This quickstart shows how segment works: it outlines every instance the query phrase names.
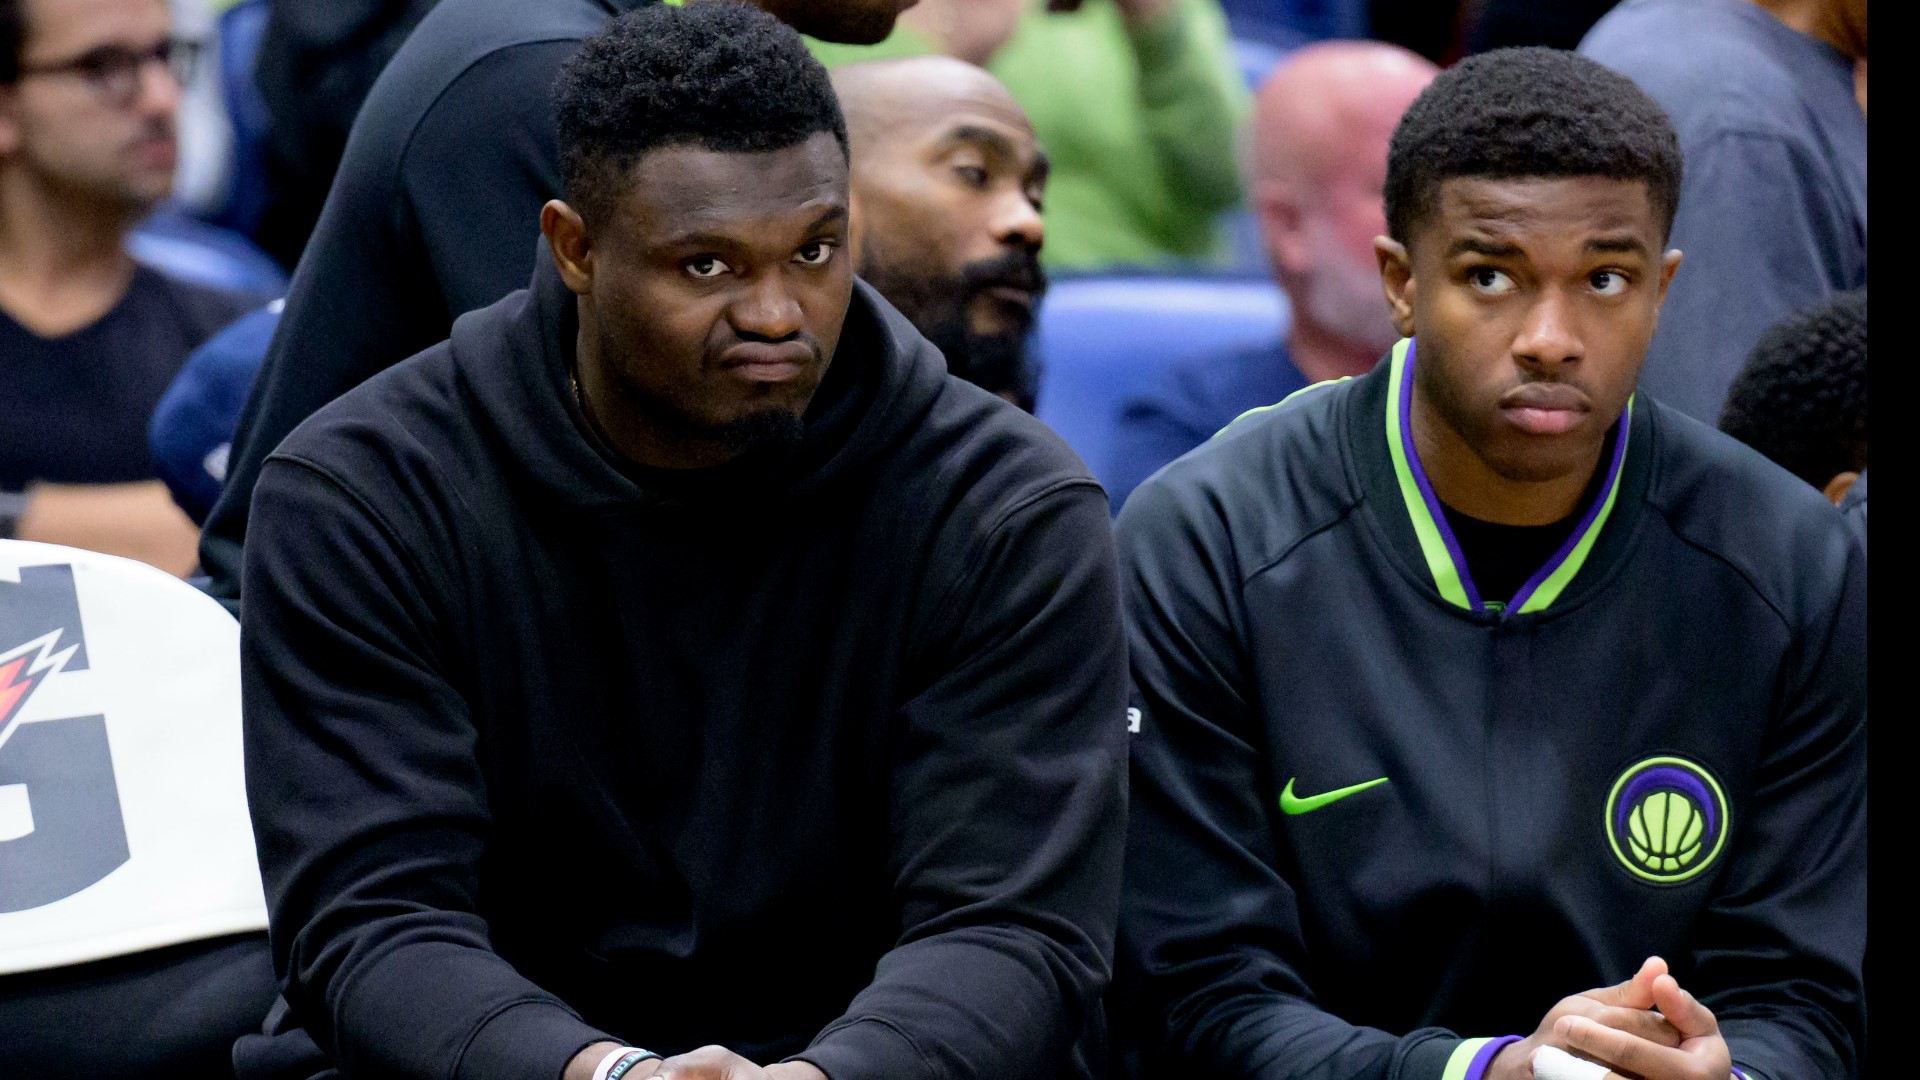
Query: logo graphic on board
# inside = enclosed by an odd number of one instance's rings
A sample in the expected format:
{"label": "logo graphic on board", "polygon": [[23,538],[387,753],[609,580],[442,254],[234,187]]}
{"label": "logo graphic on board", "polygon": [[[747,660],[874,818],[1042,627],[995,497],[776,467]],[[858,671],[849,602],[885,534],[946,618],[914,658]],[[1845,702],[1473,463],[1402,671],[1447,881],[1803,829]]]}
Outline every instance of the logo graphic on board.
{"label": "logo graphic on board", "polygon": [[103,715],[45,716],[32,707],[51,685],[90,668],[71,565],[21,567],[18,583],[0,579],[0,912],[19,911],[52,903],[96,883],[128,860],[129,850]]}
{"label": "logo graphic on board", "polygon": [[1614,854],[1629,871],[1643,880],[1663,884],[1679,883],[1694,877],[1713,863],[1723,847],[1730,826],[1727,801],[1718,782],[1700,765],[1672,755],[1644,759],[1629,767],[1614,784],[1605,807],[1607,835]]}

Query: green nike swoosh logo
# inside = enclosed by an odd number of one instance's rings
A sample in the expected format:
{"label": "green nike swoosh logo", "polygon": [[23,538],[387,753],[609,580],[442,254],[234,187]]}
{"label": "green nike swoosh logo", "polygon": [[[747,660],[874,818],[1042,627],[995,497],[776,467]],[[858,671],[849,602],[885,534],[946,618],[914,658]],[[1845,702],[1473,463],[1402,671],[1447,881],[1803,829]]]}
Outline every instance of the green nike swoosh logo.
{"label": "green nike swoosh logo", "polygon": [[1295,778],[1290,778],[1279,797],[1280,807],[1285,814],[1296,815],[1319,809],[1347,797],[1388,782],[1387,776],[1307,797],[1296,797],[1293,793]]}

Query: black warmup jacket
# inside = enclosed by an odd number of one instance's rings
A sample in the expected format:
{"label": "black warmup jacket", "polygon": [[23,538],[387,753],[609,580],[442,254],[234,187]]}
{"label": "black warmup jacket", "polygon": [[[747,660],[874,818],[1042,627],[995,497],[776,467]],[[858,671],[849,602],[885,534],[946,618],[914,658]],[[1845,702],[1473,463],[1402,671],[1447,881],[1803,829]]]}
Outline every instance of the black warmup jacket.
{"label": "black warmup jacket", "polygon": [[451,339],[363,384],[304,423],[263,467],[246,561],[243,648],[249,793],[270,907],[275,958],[292,1010],[351,1076],[553,1080],[578,1049],[609,1036],[669,1054],[716,1042],[763,1063],[799,1054],[838,1080],[1088,1076],[1100,1053],[1125,825],[1124,640],[1105,496],[1064,444],[1020,410],[948,375],[941,355],[863,284],[798,451],[777,465],[745,460],[688,476],[631,476],[591,442],[567,386],[574,301],[544,259],[530,288],[456,322]]}
{"label": "black warmup jacket", "polygon": [[1580,523],[1529,599],[1497,612],[1459,602],[1458,562],[1441,530],[1424,476],[1387,428],[1400,389],[1392,356],[1366,377],[1310,389],[1278,407],[1244,417],[1137,489],[1117,521],[1137,716],[1120,952],[1122,982],[1137,982],[1145,1056],[1169,1076],[1319,1080],[1431,1080],[1475,1076],[1483,1038],[1529,1034],[1560,997],[1624,980],[1655,953],[1715,1014],[1741,1072],[1774,1080],[1857,1076],[1866,903],[1864,560],[1837,513],[1812,489],[1734,440],[1639,396]]}
{"label": "black warmup jacket", "polygon": [[290,283],[284,313],[237,426],[224,490],[203,531],[200,554],[213,596],[236,607],[249,509],[261,465],[286,436],[315,411],[373,375],[447,338],[454,318],[497,301],[525,285],[534,263],[541,205],[562,193],[552,95],[552,82],[582,41],[619,15],[654,0],[441,0],[416,27],[372,86],[356,118],[323,209]]}

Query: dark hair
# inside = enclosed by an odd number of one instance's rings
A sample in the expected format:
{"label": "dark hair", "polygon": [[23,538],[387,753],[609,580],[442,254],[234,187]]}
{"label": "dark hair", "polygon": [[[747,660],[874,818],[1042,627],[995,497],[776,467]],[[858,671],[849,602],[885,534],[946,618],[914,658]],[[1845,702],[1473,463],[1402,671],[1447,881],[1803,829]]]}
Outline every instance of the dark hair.
{"label": "dark hair", "polygon": [[25,42],[25,17],[24,6],[21,0],[0,0],[0,86],[12,85],[18,81],[21,56]]}
{"label": "dark hair", "polygon": [[1391,139],[1384,195],[1389,235],[1407,244],[1418,221],[1434,209],[1442,183],[1466,176],[1492,179],[1598,177],[1644,181],[1664,231],[1670,231],[1679,196],[1682,159],[1676,135],[1663,109],[1627,78],[1575,53],[1540,47],[1499,49],[1472,56],[1439,75],[1406,110]]}
{"label": "dark hair", "polygon": [[586,40],[561,71],[553,88],[560,158],[568,199],[589,221],[619,193],[622,175],[647,151],[669,145],[691,145],[722,152],[756,153],[786,148],[829,131],[847,148],[845,121],[826,69],[811,56],[799,34],[772,16],[744,4],[715,2],[676,6],[650,5],[625,14]]}
{"label": "dark hair", "polygon": [[1864,469],[1867,457],[1867,298],[1863,290],[1840,295],[1829,306],[1784,320],[1766,331],[1733,384],[1718,426],[1809,483],[1823,488],[1836,474]]}

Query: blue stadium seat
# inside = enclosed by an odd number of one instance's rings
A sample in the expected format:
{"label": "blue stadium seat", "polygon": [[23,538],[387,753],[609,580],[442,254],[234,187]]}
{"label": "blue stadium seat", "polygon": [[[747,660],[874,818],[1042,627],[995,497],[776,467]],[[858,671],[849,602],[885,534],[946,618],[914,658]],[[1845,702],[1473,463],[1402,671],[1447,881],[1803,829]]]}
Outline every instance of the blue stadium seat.
{"label": "blue stadium seat", "polygon": [[285,301],[276,301],[239,318],[193,351],[159,402],[150,423],[149,441],[156,467],[176,501],[196,524],[203,524],[223,488],[231,442],[241,412],[280,318]]}
{"label": "blue stadium seat", "polygon": [[263,302],[284,294],[288,278],[278,264],[243,235],[202,222],[177,208],[164,207],[141,222],[127,239],[126,248],[137,260],[174,277],[197,284],[255,296]]}
{"label": "blue stadium seat", "polygon": [[1290,310],[1279,287],[1266,280],[1235,278],[1144,276],[1070,278],[1055,282],[1044,303],[1035,331],[1034,352],[1041,369],[1036,415],[1061,435],[1099,477],[1107,462],[1120,405],[1147,387],[1162,369],[1187,356],[1276,339],[1284,334]]}

